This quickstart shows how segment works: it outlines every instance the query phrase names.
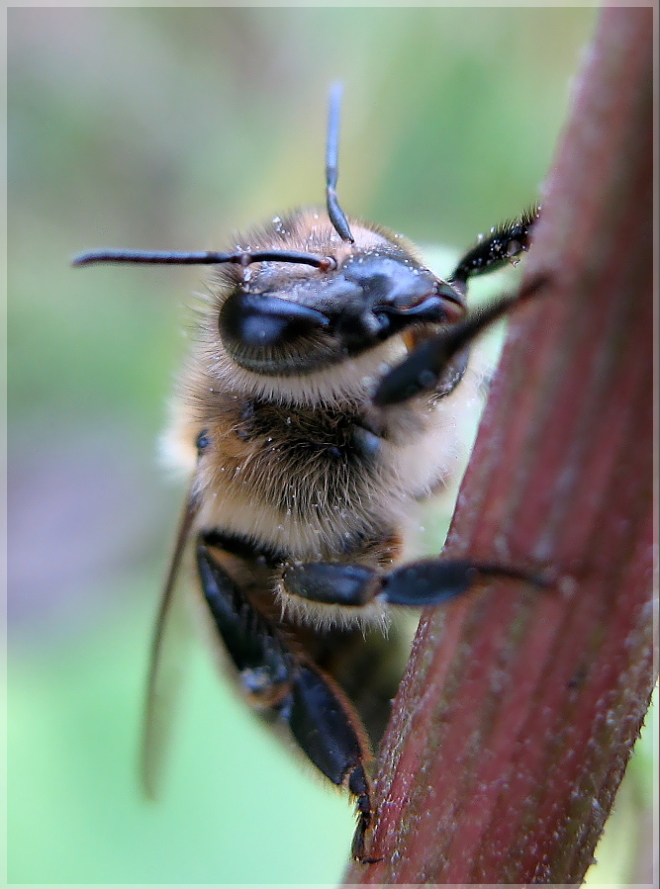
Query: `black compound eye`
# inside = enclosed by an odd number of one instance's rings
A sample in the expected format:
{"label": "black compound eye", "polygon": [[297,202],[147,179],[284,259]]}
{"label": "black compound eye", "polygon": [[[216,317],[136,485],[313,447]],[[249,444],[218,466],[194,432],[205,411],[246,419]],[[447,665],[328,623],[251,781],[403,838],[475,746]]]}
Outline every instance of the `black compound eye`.
{"label": "black compound eye", "polygon": [[248,349],[263,349],[279,346],[328,326],[328,318],[317,310],[268,294],[255,294],[238,291],[223,306],[219,320],[221,334],[241,347]]}
{"label": "black compound eye", "polygon": [[218,317],[218,328],[222,342],[233,360],[239,365],[251,371],[264,374],[287,375],[303,373],[327,364],[341,355],[331,333],[331,320],[327,313],[304,303],[306,298],[309,303],[319,302],[318,291],[320,283],[326,283],[324,278],[313,277],[290,284],[278,292],[287,292],[287,298],[263,291],[249,291],[240,287],[235,289],[221,306]]}

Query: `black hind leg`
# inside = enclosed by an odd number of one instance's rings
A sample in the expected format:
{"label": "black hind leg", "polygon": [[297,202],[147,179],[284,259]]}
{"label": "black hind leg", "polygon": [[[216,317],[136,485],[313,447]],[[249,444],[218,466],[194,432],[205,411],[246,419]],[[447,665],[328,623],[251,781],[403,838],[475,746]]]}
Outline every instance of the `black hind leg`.
{"label": "black hind leg", "polygon": [[214,558],[204,542],[199,542],[197,550],[197,560],[202,589],[216,628],[236,669],[245,692],[255,705],[273,710],[288,724],[294,738],[306,755],[331,782],[347,788],[357,801],[358,824],[353,846],[353,857],[365,861],[365,837],[373,822],[372,796],[366,766],[371,758],[369,743],[354,708],[336,684],[317,667],[289,647],[282,634],[251,605],[238,586]]}

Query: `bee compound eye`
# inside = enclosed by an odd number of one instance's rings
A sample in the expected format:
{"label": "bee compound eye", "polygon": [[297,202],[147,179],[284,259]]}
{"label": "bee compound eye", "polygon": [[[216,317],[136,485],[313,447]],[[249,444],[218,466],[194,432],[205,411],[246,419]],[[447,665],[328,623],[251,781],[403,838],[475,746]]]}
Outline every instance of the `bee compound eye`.
{"label": "bee compound eye", "polygon": [[243,348],[254,349],[267,348],[280,345],[318,329],[328,327],[329,319],[321,312],[281,298],[265,294],[255,294],[236,291],[224,304],[220,314],[219,325],[221,336]]}

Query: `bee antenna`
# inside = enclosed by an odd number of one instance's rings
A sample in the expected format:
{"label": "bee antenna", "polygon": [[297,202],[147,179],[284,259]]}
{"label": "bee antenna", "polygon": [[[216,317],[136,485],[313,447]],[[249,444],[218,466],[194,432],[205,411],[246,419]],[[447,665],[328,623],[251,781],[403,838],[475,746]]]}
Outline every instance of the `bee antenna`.
{"label": "bee antenna", "polygon": [[340,115],[342,92],[342,84],[338,82],[333,85],[330,91],[326,159],[326,201],[328,214],[334,228],[343,240],[354,243],[349,224],[344,213],[339,204],[336,192],[338,173],[338,150]]}
{"label": "bee antenna", "polygon": [[99,249],[84,252],[75,256],[72,261],[72,266],[81,266],[104,263],[157,264],[177,264],[181,265],[234,263],[245,266],[258,262],[281,262],[310,265],[326,272],[337,266],[333,257],[316,255],[303,252],[278,250],[266,251],[239,251],[232,253],[223,253],[211,251],[203,252],[155,251],[128,250],[124,249]]}

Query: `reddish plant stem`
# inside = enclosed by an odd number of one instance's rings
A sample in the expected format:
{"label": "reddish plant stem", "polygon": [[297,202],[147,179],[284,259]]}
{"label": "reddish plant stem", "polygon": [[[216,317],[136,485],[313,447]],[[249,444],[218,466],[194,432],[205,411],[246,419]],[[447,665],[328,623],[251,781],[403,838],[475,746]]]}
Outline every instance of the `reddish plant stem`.
{"label": "reddish plant stem", "polygon": [[498,376],[461,492],[445,555],[547,567],[556,582],[548,592],[503,579],[447,608],[424,613],[380,755],[376,791],[379,813],[370,853],[381,862],[351,867],[347,883],[579,883],[586,872],[647,708],[655,677],[652,617],[653,543],[653,104],[653,10],[638,8],[604,8],[574,99],[571,116],[546,190],[543,213],[525,275],[547,274],[551,283],[543,295],[516,312]]}

